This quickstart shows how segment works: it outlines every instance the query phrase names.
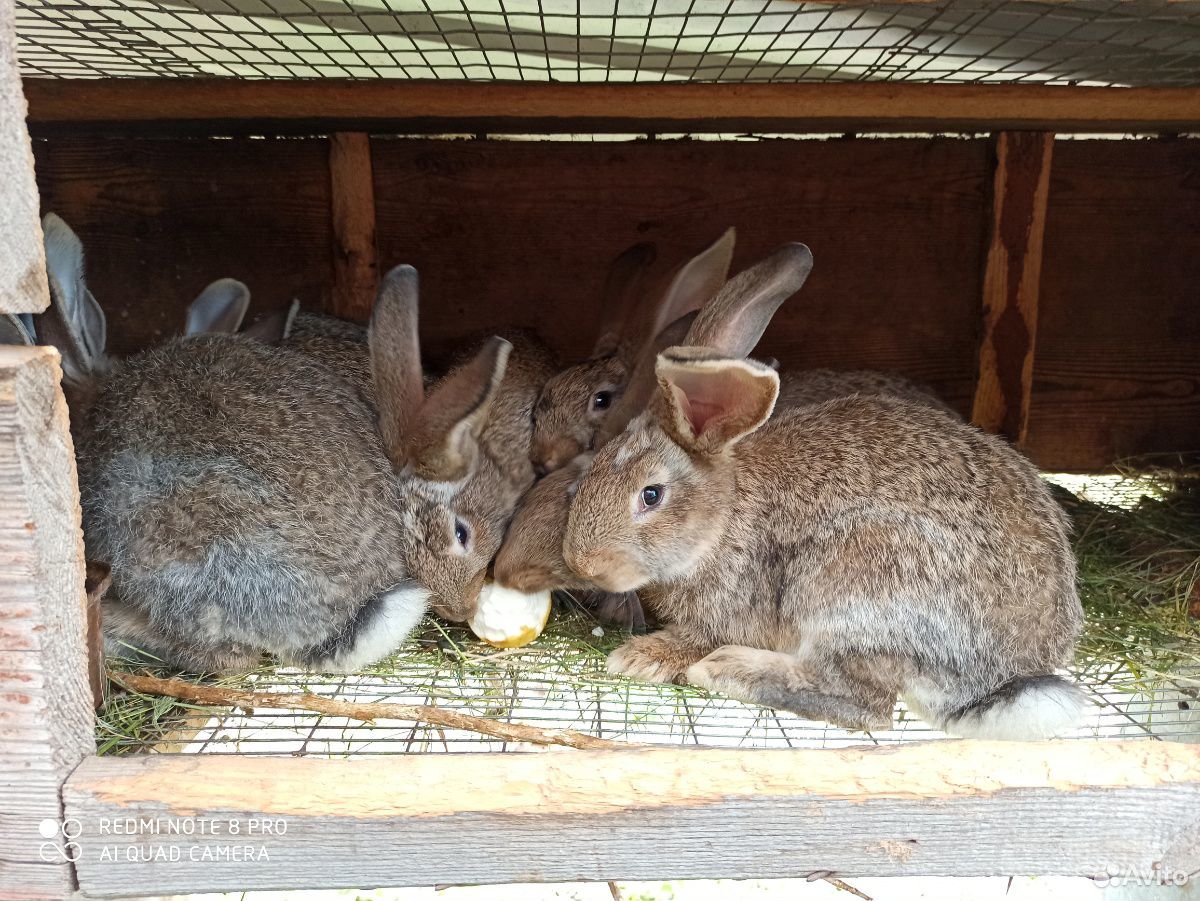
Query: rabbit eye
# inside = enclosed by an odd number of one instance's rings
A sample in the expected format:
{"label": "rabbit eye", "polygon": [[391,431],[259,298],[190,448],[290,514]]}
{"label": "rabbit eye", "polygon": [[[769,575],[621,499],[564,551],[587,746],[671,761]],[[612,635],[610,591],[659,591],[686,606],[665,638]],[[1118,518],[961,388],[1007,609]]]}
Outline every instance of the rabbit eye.
{"label": "rabbit eye", "polygon": [[460,520],[455,520],[455,538],[461,548],[466,549],[469,541],[470,535],[469,530],[465,524]]}
{"label": "rabbit eye", "polygon": [[664,494],[664,489],[662,485],[652,485],[642,488],[640,496],[641,504],[643,508],[651,508],[657,506],[661,501]]}
{"label": "rabbit eye", "polygon": [[610,407],[612,399],[612,392],[608,391],[600,391],[595,394],[592,399],[592,409],[597,410],[604,410]]}

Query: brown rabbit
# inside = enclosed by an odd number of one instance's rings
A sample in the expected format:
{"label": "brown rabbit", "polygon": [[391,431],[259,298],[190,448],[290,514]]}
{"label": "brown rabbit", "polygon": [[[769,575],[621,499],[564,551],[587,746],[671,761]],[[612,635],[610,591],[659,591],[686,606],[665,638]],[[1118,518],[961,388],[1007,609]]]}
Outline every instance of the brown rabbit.
{"label": "brown rabbit", "polygon": [[935,725],[961,735],[1005,738],[1053,736],[1077,722],[1081,693],[1054,672],[1069,659],[1082,619],[1065,519],[1033,467],[1008,445],[927,404],[893,396],[854,394],[773,414],[780,378],[772,368],[743,358],[754,347],[778,305],[800,288],[812,265],[804,245],[790,245],[730,281],[694,323],[685,344],[658,356],[658,387],[649,410],[597,453],[570,506],[563,558],[575,573],[611,592],[637,591],[665,628],[629,641],[610,656],[611,671],[650,680],[691,684],[853,728],[886,728],[898,693]]}
{"label": "brown rabbit", "polygon": [[563,370],[548,380],[537,402],[532,458],[539,474],[549,473],[573,459],[577,454],[593,449],[596,436],[613,406],[619,402],[637,360],[643,356],[647,343],[668,324],[689,311],[698,309],[725,281],[732,256],[735,232],[729,228],[717,241],[681,266],[664,292],[652,303],[646,303],[644,284],[646,270],[655,258],[652,245],[638,244],[621,254],[611,266],[603,300],[604,318],[599,337],[589,360]]}

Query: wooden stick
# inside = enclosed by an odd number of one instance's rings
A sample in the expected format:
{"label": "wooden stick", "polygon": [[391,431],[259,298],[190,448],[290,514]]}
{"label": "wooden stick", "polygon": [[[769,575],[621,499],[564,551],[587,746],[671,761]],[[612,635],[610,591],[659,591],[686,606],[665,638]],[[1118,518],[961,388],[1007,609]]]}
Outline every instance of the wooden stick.
{"label": "wooden stick", "polygon": [[983,282],[984,334],[980,350],[980,371],[971,415],[975,424],[1019,444],[1025,441],[1031,393],[1037,326],[1039,288],[1054,134],[1035,132],[1005,132],[997,135],[990,243]]}
{"label": "wooden stick", "polygon": [[368,703],[347,702],[308,693],[280,693],[258,692],[192,683],[178,678],[166,679],[111,670],[107,674],[112,681],[128,690],[140,693],[177,698],[188,702],[211,706],[231,706],[247,708],[302,709],[333,716],[341,716],[366,722],[382,719],[410,720],[435,726],[464,730],[507,741],[568,747],[583,750],[606,750],[638,747],[634,744],[603,739],[570,730],[545,730],[522,724],[497,721],[432,706],[374,702]]}

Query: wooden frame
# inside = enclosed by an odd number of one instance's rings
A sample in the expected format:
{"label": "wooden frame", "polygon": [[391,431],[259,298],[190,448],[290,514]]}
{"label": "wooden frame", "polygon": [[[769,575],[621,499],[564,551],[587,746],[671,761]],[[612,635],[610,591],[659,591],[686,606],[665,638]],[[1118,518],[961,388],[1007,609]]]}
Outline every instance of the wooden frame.
{"label": "wooden frame", "polygon": [[[1179,881],[1200,871],[1200,747],[1150,742],[1009,744],[966,742],[818,751],[743,752],[670,749],[493,756],[472,761],[436,756],[347,761],[197,757],[98,758],[92,755],[81,542],[73,460],[55,355],[47,350],[0,351],[0,804],[0,899],[103,897],[194,890],[630,878],[1041,873]],[[1200,127],[1200,91],[900,85],[717,86],[701,85],[599,86],[29,81],[30,123],[35,130],[301,130],[349,126],[394,131],[937,130],[1186,131]],[[982,302],[987,311],[978,408],[980,419],[1019,438],[1026,421],[1037,309],[1036,284],[1050,160],[1051,136],[1000,134],[991,244]],[[362,316],[377,273],[369,138],[362,133],[335,135],[329,148],[338,309]],[[37,311],[47,298],[36,215],[21,177],[0,182],[18,264],[4,288],[4,310]],[[29,168],[12,52],[11,4],[0,5],[0,163]],[[1003,325],[1015,315],[1024,330]]]}
{"label": "wooden frame", "polygon": [[1200,88],[1093,88],[1060,86],[857,83],[801,84],[597,84],[346,81],[261,81],[166,79],[95,80],[28,79],[30,127],[36,133],[86,129],[105,131],[202,128],[241,132],[368,130],[391,133],[733,132],[922,132],[1024,130],[1104,132],[1185,132],[1200,129]]}

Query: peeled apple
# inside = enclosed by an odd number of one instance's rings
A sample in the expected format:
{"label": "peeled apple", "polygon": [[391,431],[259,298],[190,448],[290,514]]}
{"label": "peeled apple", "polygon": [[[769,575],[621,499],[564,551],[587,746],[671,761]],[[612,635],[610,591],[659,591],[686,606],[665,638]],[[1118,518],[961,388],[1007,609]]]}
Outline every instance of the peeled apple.
{"label": "peeled apple", "polygon": [[475,613],[468,624],[476,636],[491,645],[502,648],[517,648],[528,644],[540,635],[548,619],[551,607],[551,592],[547,591],[527,594],[504,587],[489,580],[482,588]]}

